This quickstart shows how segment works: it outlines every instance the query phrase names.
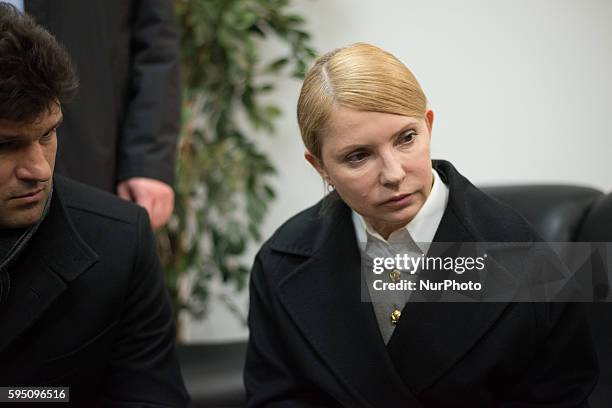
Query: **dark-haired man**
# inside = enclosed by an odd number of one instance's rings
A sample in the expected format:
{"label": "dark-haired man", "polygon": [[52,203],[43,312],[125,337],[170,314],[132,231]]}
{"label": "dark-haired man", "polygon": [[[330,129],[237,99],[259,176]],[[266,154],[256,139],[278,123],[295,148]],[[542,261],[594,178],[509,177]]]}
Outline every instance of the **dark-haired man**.
{"label": "dark-haired man", "polygon": [[70,401],[76,406],[183,407],[188,401],[174,350],[175,331],[170,304],[166,294],[147,214],[144,209],[108,194],[53,174],[58,141],[56,131],[62,120],[62,104],[76,92],[77,80],[69,56],[51,35],[13,7],[0,2],[0,386],[70,387]]}

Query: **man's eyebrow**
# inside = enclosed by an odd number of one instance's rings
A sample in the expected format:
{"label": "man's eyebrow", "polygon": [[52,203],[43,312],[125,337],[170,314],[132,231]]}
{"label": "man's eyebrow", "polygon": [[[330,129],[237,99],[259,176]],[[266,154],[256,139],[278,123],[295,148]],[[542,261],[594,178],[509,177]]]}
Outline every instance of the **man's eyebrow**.
{"label": "man's eyebrow", "polygon": [[20,137],[15,135],[4,134],[0,133],[0,140],[3,141],[10,141],[14,139],[18,139]]}
{"label": "man's eyebrow", "polygon": [[[0,133],[0,140],[4,142],[9,142],[13,140],[20,140],[22,136],[11,134],[4,134]],[[53,130],[61,125],[63,121],[63,116],[57,120],[55,124],[51,126],[41,134],[44,136],[48,134]]]}

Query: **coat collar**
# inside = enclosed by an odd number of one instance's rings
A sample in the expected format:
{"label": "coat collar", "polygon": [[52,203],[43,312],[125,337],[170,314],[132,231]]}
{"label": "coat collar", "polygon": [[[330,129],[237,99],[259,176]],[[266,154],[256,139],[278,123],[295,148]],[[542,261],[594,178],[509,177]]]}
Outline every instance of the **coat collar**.
{"label": "coat collar", "polygon": [[[465,305],[451,305],[431,302],[407,304],[399,324],[387,347],[382,340],[371,304],[360,300],[364,289],[358,247],[349,207],[332,193],[319,206],[318,214],[324,206],[324,212],[306,223],[308,231],[290,232],[271,244],[271,250],[305,256],[305,261],[282,280],[278,288],[278,294],[282,304],[297,326],[338,378],[358,396],[364,406],[420,406],[415,396],[432,384],[472,347],[502,312],[508,304],[476,303]],[[449,202],[434,241],[439,242],[478,242],[477,228],[469,223],[469,213],[463,191],[473,186],[447,162],[434,161],[434,165],[450,189]]]}
{"label": "coat collar", "polygon": [[83,240],[74,227],[62,199],[62,184],[56,182],[49,212],[29,244],[15,264],[11,267],[12,285],[8,300],[0,312],[0,351],[4,350],[7,346],[36,321],[57,297],[65,291],[73,280],[97,262],[98,256]]}

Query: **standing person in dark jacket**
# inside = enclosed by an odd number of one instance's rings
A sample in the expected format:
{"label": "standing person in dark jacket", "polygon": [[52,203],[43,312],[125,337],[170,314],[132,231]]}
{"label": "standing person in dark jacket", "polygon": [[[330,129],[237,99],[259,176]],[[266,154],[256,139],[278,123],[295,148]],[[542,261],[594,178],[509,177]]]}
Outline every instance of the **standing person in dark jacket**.
{"label": "standing person in dark jacket", "polygon": [[69,56],[49,33],[12,7],[0,2],[0,386],[23,387],[69,386],[71,406],[154,407],[185,407],[188,400],[181,376],[175,351],[175,326],[147,214],[142,208],[112,195],[57,175],[53,176],[63,104],[77,89],[77,80]]}
{"label": "standing person in dark jacket", "polygon": [[179,132],[181,98],[179,73],[180,57],[179,35],[171,0],[23,0],[25,11],[46,28],[66,47],[76,65],[80,83],[80,93],[74,102],[64,108],[64,121],[61,131],[62,143],[58,151],[57,170],[62,174],[105,190],[137,203],[147,209],[154,229],[164,225],[172,213],[174,202],[173,183],[176,145]]}

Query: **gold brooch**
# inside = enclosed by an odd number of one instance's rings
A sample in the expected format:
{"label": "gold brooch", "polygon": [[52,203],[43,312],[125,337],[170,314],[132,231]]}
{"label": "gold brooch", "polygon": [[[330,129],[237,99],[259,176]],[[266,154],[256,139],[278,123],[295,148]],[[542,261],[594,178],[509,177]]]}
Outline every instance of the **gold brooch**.
{"label": "gold brooch", "polygon": [[401,316],[401,312],[399,309],[395,309],[391,312],[390,316],[390,320],[393,325],[395,325],[398,323]]}

